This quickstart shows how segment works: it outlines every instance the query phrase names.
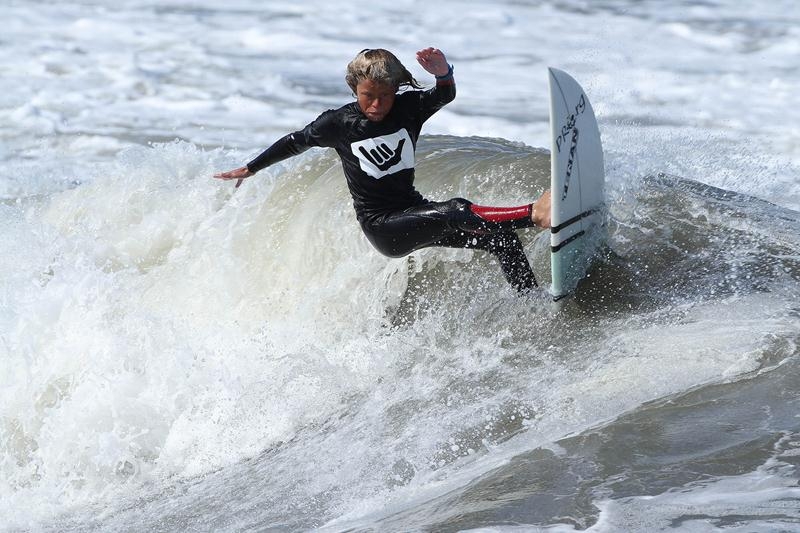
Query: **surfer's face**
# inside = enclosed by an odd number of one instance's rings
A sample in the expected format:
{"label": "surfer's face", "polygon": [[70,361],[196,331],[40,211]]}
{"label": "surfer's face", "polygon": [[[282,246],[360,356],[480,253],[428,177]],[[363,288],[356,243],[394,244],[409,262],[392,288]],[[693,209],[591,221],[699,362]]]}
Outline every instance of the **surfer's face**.
{"label": "surfer's face", "polygon": [[384,119],[391,109],[395,99],[396,88],[388,84],[367,79],[358,82],[356,89],[356,95],[358,104],[361,110],[370,121],[378,122]]}

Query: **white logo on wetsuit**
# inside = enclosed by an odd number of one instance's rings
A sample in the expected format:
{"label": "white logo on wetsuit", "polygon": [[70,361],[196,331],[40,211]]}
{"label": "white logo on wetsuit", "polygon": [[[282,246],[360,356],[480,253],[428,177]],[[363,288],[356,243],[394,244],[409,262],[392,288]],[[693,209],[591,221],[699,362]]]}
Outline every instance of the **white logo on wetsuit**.
{"label": "white logo on wetsuit", "polygon": [[404,128],[395,133],[352,143],[351,150],[358,159],[362,170],[371,177],[378,179],[401,170],[414,167],[415,162],[413,146],[408,131]]}

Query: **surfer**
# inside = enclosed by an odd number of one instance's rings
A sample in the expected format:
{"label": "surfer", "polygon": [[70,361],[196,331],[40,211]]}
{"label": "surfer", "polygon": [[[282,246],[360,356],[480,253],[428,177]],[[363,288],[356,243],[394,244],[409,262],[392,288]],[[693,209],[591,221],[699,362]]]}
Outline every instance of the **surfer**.
{"label": "surfer", "polygon": [[536,202],[518,207],[489,207],[476,205],[462,197],[440,202],[426,200],[414,187],[415,148],[423,123],[437,111],[455,98],[456,90],[452,67],[440,49],[426,48],[416,53],[416,59],[425,71],[435,76],[437,85],[425,91],[393,53],[383,49],[364,49],[348,64],[345,79],[357,100],[336,110],[328,110],[304,128],[281,138],[245,166],[213,175],[220,180],[236,180],[236,187],[263,168],[303,152],[312,147],[332,147],[339,155],[360,226],[369,242],[381,253],[390,257],[401,257],[421,248],[435,246],[480,249],[497,256],[505,277],[516,290],[523,293],[536,286],[536,280],[515,230],[535,226],[550,228],[550,194],[547,190]]}

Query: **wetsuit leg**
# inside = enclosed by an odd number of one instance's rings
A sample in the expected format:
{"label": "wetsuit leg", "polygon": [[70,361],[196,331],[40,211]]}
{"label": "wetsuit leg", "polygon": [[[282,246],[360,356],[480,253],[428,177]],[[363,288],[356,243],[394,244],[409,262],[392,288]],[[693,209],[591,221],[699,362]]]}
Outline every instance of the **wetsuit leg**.
{"label": "wetsuit leg", "polygon": [[486,251],[494,255],[498,260],[505,278],[518,292],[524,293],[537,286],[536,280],[518,235],[512,230],[503,232],[485,235],[479,235],[460,232],[451,235],[433,244],[432,246],[477,249]]}
{"label": "wetsuit leg", "polygon": [[535,279],[518,236],[513,230],[532,226],[530,205],[514,208],[493,208],[477,206],[464,199],[457,198],[444,202],[427,202],[396,212],[389,213],[362,225],[365,235],[378,251],[390,257],[401,257],[421,248],[433,246],[472,248],[488,251],[497,257],[506,278],[518,291],[523,292],[537,285]]}

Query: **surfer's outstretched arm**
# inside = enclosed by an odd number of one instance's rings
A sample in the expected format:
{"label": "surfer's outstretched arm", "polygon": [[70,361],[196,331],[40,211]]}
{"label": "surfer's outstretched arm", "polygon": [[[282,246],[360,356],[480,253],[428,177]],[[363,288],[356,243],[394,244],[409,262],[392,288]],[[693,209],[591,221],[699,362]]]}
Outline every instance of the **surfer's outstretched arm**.
{"label": "surfer's outstretched arm", "polygon": [[240,186],[243,180],[253,175],[264,168],[288,158],[300,154],[312,146],[319,145],[314,138],[314,122],[303,130],[286,135],[274,143],[257,157],[244,166],[230,171],[215,174],[214,178],[225,180],[237,180],[236,187]]}

